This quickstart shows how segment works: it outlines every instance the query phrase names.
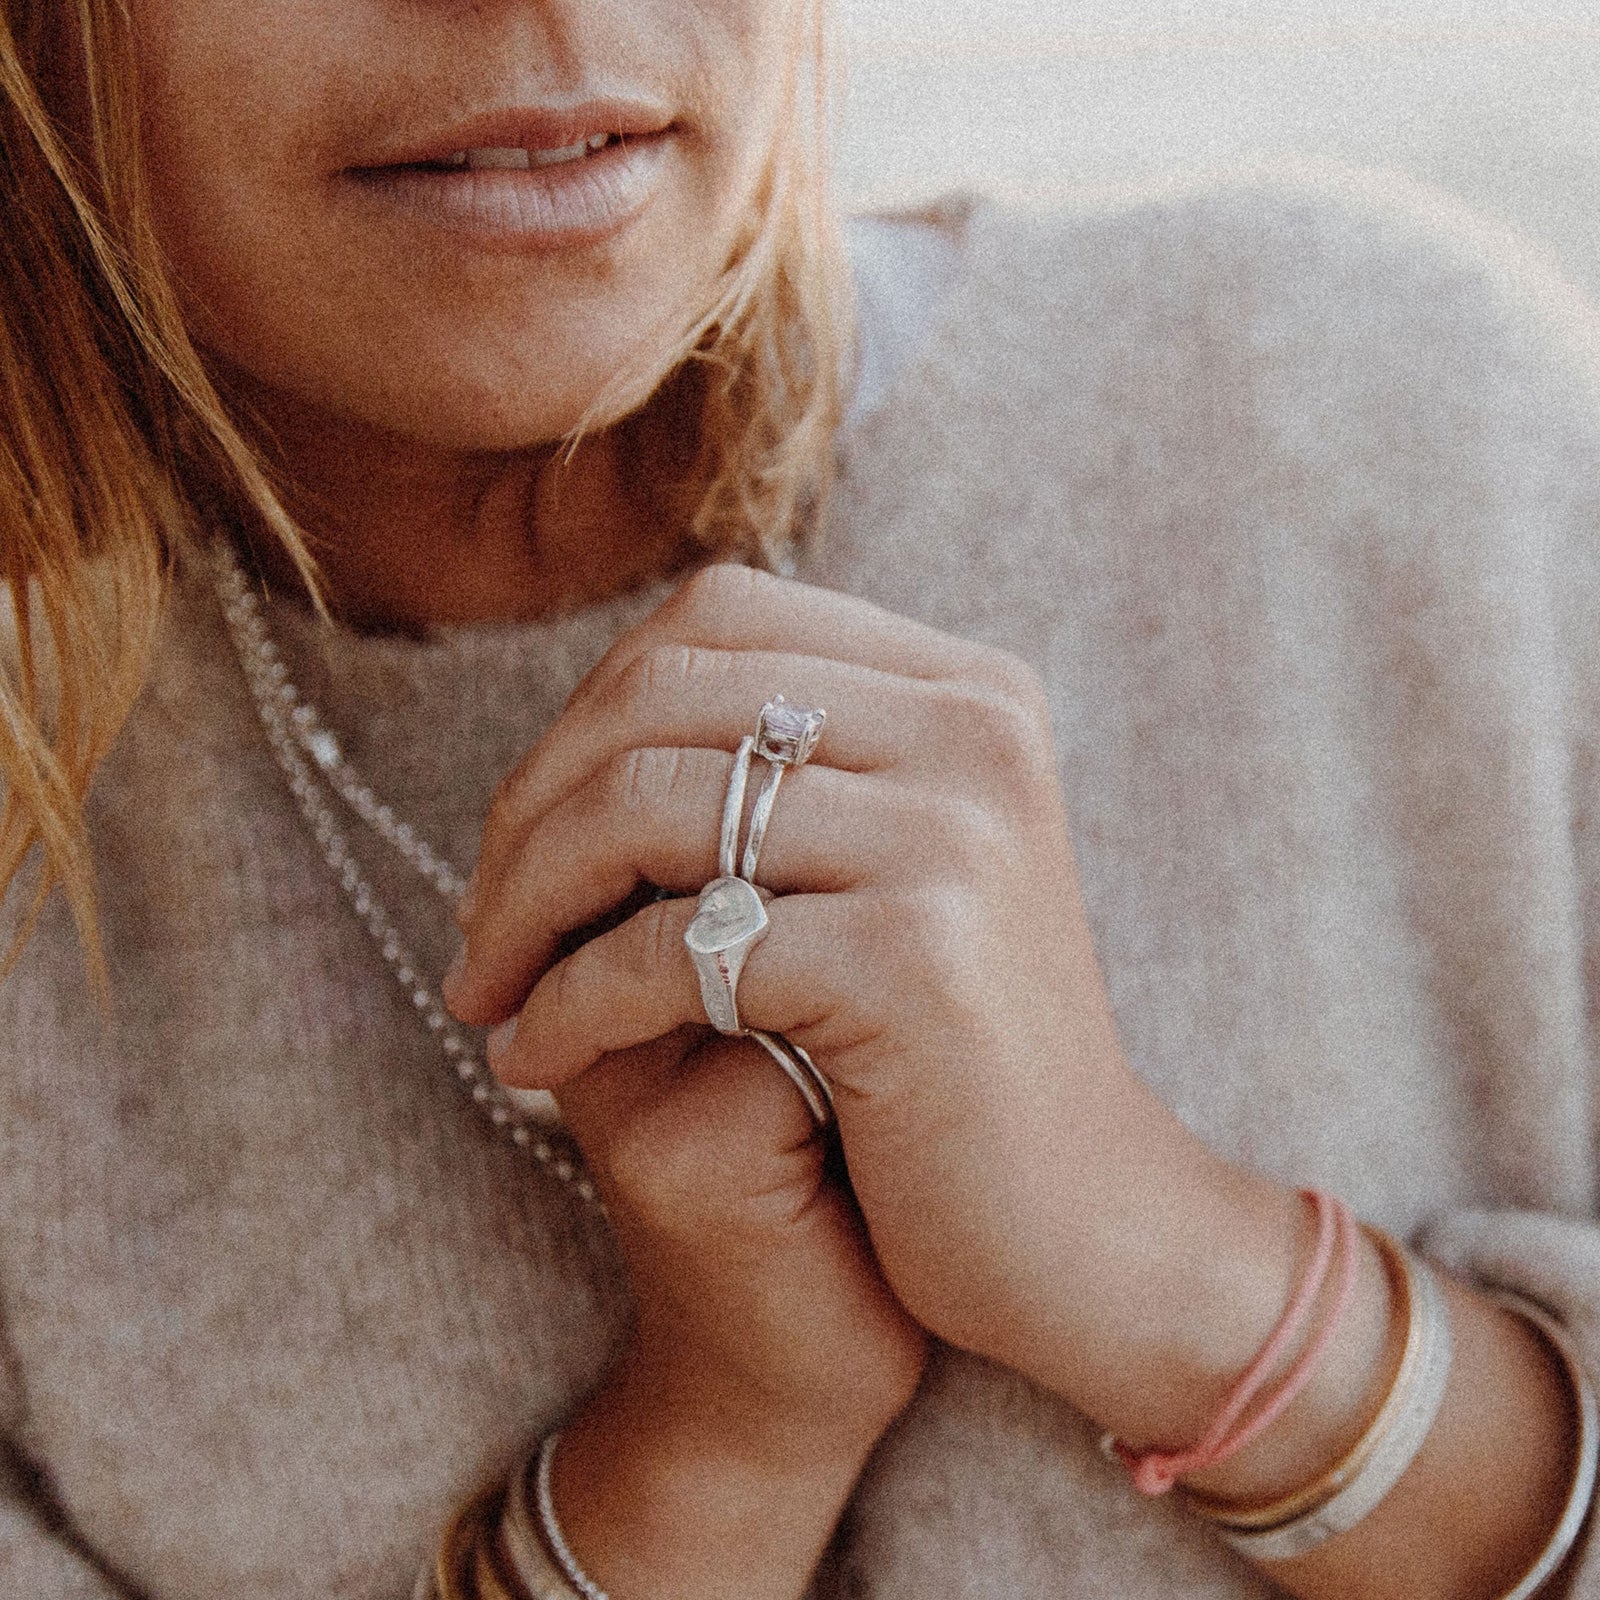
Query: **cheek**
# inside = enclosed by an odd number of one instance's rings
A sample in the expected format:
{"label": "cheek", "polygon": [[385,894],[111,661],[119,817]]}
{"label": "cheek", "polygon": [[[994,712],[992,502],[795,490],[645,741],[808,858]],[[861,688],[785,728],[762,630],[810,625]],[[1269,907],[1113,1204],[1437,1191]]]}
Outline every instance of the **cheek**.
{"label": "cheek", "polygon": [[316,311],[318,279],[339,270],[325,226],[328,175],[334,157],[317,140],[336,86],[351,87],[350,76],[331,65],[344,59],[338,19],[286,0],[250,6],[216,5],[213,0],[136,0],[134,37],[138,40],[142,145],[149,177],[152,217],[192,332],[201,345],[253,372],[289,354],[294,327]]}

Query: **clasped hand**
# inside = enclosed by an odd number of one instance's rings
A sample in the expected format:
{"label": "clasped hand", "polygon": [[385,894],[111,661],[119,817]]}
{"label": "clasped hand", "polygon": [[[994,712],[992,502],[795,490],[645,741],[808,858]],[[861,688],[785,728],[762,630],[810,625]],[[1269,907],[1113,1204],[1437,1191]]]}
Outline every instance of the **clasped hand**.
{"label": "clasped hand", "polygon": [[[1045,696],[1035,674],[1012,656],[894,616],[866,602],[731,565],[699,573],[605,656],[494,797],[463,927],[468,947],[445,992],[462,1021],[499,1027],[490,1063],[506,1084],[554,1089],[615,1220],[658,1368],[693,1366],[695,1384],[726,1384],[728,1405],[766,1403],[879,1431],[910,1396],[922,1360],[922,1330],[1019,1368],[1073,1398],[1074,1363],[1094,1339],[1115,1339],[1118,1293],[1107,1263],[1160,1259],[1147,1245],[1209,1158],[1124,1061],[1080,901]],[[760,860],[771,931],[750,955],[738,987],[742,1020],[802,1044],[833,1083],[847,1181],[828,1159],[797,1094],[754,1043],[712,1034],[683,937],[700,887],[717,873],[717,827],[737,743],[777,692],[829,713],[818,752],[783,785]],[[570,937],[651,884],[676,892],[570,952]]]}

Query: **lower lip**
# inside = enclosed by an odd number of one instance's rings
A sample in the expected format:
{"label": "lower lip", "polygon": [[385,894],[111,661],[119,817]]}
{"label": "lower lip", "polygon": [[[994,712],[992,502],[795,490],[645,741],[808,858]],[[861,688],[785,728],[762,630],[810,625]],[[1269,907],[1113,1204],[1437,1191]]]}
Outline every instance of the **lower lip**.
{"label": "lower lip", "polygon": [[430,170],[411,167],[352,169],[341,175],[354,182],[360,193],[391,211],[460,236],[485,249],[548,250],[590,247],[618,233],[646,209],[656,192],[670,134],[665,132],[643,137],[626,137],[584,157],[543,167]]}

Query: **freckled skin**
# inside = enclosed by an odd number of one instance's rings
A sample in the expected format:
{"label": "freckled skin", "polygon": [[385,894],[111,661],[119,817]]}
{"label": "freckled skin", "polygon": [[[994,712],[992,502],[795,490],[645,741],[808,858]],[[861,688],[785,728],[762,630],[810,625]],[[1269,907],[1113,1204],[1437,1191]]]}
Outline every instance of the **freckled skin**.
{"label": "freckled skin", "polygon": [[[144,123],[158,229],[201,342],[256,382],[326,413],[431,446],[496,451],[560,438],[639,342],[695,304],[725,259],[763,162],[796,35],[794,0],[544,0],[531,4],[393,6],[385,0],[266,0],[248,5],[207,0],[134,0]],[[612,94],[643,96],[669,110],[679,127],[655,202],[624,234],[596,248],[552,254],[484,252],[353,203],[344,170],[400,137],[436,132],[470,114],[511,105],[566,103]]]}

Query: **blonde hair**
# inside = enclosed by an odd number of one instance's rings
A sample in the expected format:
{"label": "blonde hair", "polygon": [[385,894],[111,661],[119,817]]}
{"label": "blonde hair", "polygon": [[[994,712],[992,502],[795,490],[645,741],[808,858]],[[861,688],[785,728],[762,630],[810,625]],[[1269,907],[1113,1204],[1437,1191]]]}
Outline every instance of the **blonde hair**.
{"label": "blonde hair", "polygon": [[[9,893],[31,859],[39,867],[27,910],[0,960],[1,980],[20,956],[54,887],[60,885],[76,925],[92,992],[103,1006],[111,999],[84,808],[89,786],[143,685],[176,561],[221,514],[244,519],[286,551],[319,614],[328,619],[320,571],[263,458],[228,411],[186,329],[153,231],[139,154],[132,42],[126,0],[67,0],[52,8],[0,0],[0,372],[0,523],[5,661],[0,671],[0,897]],[[667,382],[690,385],[699,420],[687,469],[670,494],[692,548],[770,563],[799,527],[821,516],[831,484],[832,456],[853,337],[848,273],[828,187],[828,0],[807,0],[810,42],[793,71],[777,136],[726,268],[688,327],[670,330],[599,395],[567,444],[633,413]]]}

